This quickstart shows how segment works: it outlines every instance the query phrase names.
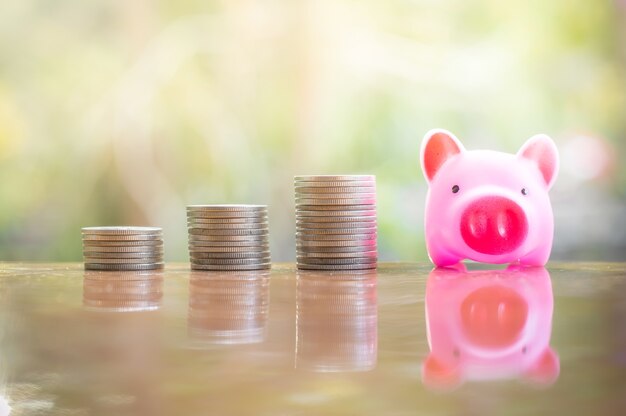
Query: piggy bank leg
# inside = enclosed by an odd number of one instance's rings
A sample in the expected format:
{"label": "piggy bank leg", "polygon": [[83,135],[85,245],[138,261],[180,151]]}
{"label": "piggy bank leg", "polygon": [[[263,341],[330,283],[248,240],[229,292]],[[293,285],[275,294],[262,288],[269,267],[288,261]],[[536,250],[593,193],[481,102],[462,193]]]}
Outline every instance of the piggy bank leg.
{"label": "piggy bank leg", "polygon": [[427,248],[429,257],[434,265],[438,267],[444,267],[456,265],[458,263],[463,259],[456,255],[441,247],[436,244],[428,244]]}
{"label": "piggy bank leg", "polygon": [[544,266],[547,262],[549,258],[551,250],[551,243],[549,244],[545,244],[532,251],[519,259],[519,264],[523,265],[532,266]]}

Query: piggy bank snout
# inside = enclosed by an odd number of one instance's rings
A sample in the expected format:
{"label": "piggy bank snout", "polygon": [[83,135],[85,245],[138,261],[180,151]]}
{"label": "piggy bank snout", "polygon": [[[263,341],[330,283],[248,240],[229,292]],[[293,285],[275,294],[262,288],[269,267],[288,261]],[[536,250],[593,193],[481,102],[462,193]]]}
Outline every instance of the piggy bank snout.
{"label": "piggy bank snout", "polygon": [[526,323],[528,314],[528,304],[515,290],[499,285],[494,285],[478,289],[467,296],[462,303],[460,310],[463,330],[468,339],[475,345],[487,348],[493,348],[506,347],[516,341],[521,333]]}
{"label": "piggy bank snout", "polygon": [[483,196],[470,202],[463,211],[461,218],[460,230],[463,239],[470,248],[480,253],[491,255],[499,255],[509,253],[519,247],[525,239],[528,231],[528,221],[526,215],[521,207],[511,199],[499,196]]}

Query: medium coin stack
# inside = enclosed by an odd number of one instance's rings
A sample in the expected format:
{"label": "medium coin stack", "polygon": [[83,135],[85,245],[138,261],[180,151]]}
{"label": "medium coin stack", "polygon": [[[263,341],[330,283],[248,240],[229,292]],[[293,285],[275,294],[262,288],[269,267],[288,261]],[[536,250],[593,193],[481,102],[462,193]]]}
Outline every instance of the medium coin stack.
{"label": "medium coin stack", "polygon": [[159,269],[163,267],[163,246],[162,229],[154,227],[140,227],[114,226],[112,227],[88,227],[82,228],[84,265],[86,270],[117,271],[135,271]]}
{"label": "medium coin stack", "polygon": [[296,176],[294,180],[296,205],[296,240],[297,264],[299,269],[320,270],[356,270],[373,269],[377,267],[377,245],[376,194],[375,175],[322,175],[320,176]]}
{"label": "medium coin stack", "polygon": [[271,263],[269,244],[269,229],[267,215],[267,206],[261,205],[190,205],[187,210],[190,262],[192,270],[235,271],[270,269]]}

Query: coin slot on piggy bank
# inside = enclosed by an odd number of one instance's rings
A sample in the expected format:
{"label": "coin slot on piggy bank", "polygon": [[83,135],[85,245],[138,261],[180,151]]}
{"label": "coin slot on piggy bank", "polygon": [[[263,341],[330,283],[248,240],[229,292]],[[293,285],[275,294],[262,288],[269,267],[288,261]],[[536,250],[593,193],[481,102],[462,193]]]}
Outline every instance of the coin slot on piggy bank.
{"label": "coin slot on piggy bank", "polygon": [[430,259],[436,266],[449,266],[466,259],[487,263],[501,264],[518,262],[525,265],[542,266],[548,261],[552,246],[554,223],[552,210],[548,192],[556,178],[558,170],[558,154],[554,142],[546,135],[536,135],[529,139],[515,155],[487,150],[467,151],[453,134],[444,130],[434,130],[427,133],[421,147],[421,162],[423,171],[429,187],[426,200],[425,221],[426,244]]}
{"label": "coin slot on piggy bank", "polygon": [[560,372],[559,358],[550,346],[553,299],[549,272],[543,267],[510,266],[505,270],[488,270],[466,271],[464,265],[458,265],[454,268],[437,268],[432,271],[427,282],[426,299],[427,332],[430,353],[423,363],[422,376],[425,386],[436,389],[452,389],[468,381],[479,381],[521,379],[539,386],[548,386],[555,382]]}

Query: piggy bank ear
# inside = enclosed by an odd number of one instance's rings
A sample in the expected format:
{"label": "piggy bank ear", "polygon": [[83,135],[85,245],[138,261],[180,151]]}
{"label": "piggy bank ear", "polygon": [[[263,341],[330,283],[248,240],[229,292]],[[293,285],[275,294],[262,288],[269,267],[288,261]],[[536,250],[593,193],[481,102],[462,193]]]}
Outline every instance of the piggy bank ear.
{"label": "piggy bank ear", "polygon": [[558,152],[556,146],[550,137],[544,134],[540,134],[532,137],[526,141],[517,154],[518,156],[532,161],[537,167],[542,175],[545,182],[548,188],[552,186],[557,176],[559,164]]}
{"label": "piggy bank ear", "polygon": [[440,167],[451,157],[464,151],[464,148],[460,141],[451,133],[445,130],[435,129],[430,131],[426,134],[421,146],[421,164],[425,177],[428,182],[432,181]]}

